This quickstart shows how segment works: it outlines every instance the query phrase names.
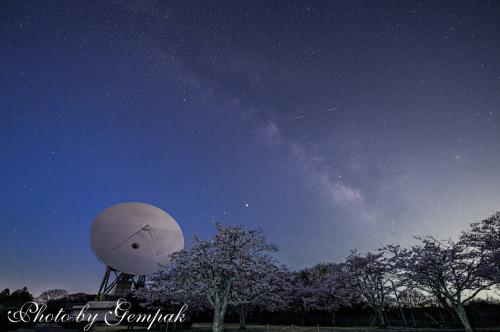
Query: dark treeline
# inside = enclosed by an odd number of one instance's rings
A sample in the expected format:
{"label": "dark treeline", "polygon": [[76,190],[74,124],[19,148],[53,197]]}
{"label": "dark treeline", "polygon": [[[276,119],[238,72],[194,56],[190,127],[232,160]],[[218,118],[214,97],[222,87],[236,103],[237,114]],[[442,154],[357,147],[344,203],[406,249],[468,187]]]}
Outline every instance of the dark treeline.
{"label": "dark treeline", "polygon": [[[0,330],[16,329],[18,326],[14,326],[8,321],[7,316],[7,312],[10,310],[16,310],[22,306],[25,303],[33,300],[32,294],[28,291],[27,287],[25,287],[11,292],[8,288],[0,292]],[[20,327],[24,326],[19,326]]]}
{"label": "dark treeline", "polygon": [[13,330],[21,328],[32,328],[34,323],[12,323],[8,321],[7,316],[8,311],[18,311],[24,303],[34,301],[48,305],[44,313],[51,313],[55,314],[60,308],[70,308],[75,305],[83,305],[89,301],[95,300],[95,295],[80,293],[69,294],[68,291],[60,289],[54,289],[45,291],[36,298],[35,299],[26,287],[13,291],[6,289],[0,292],[0,331],[9,330]]}

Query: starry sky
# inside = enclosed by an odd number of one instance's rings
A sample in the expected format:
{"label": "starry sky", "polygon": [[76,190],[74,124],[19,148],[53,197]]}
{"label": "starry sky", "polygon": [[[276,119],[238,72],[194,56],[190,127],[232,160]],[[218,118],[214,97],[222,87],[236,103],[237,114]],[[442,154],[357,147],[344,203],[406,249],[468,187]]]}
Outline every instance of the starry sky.
{"label": "starry sky", "polygon": [[104,270],[90,249],[89,232],[93,218],[107,206],[124,201],[145,201],[168,211],[180,224],[188,240],[195,233],[205,237],[212,235],[214,222],[259,227],[281,248],[278,259],[295,269],[322,262],[342,260],[351,249],[370,250],[388,242],[410,243],[413,234],[433,234],[440,237],[455,236],[467,223],[487,216],[500,208],[500,7],[499,1],[283,1],[237,1],[230,4],[220,1],[92,1],[12,1],[0,3],[0,287],[14,289],[26,285],[35,293],[54,287],[95,293]]}

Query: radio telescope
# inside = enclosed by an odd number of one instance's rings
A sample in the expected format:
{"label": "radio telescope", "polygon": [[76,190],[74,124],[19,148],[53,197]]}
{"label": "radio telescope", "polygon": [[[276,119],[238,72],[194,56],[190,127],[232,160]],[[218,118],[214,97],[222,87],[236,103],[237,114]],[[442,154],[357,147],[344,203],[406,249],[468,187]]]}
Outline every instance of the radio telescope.
{"label": "radio telescope", "polygon": [[[98,292],[98,297],[109,295],[114,288],[113,295],[118,296],[124,296],[130,291],[132,287],[137,288],[144,286],[145,277],[158,271],[161,266],[165,266],[170,260],[170,254],[182,250],[184,246],[184,239],[182,231],[174,219],[166,212],[150,204],[134,202],[115,204],[106,209],[97,216],[91,227],[91,247],[98,259],[107,267],[106,272]],[[113,274],[115,280],[110,280]]]}

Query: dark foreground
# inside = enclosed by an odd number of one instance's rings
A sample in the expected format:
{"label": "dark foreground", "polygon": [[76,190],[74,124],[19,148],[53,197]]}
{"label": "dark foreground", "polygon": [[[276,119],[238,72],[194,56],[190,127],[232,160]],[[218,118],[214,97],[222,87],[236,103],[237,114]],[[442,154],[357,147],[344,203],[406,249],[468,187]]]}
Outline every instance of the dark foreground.
{"label": "dark foreground", "polygon": [[[365,332],[369,331],[408,332],[463,332],[463,329],[439,328],[413,328],[389,327],[386,329],[381,329],[374,327],[323,327],[300,326],[290,325],[258,325],[248,324],[246,332],[338,332]],[[107,326],[97,326],[91,331],[96,332],[123,332],[127,331],[146,332],[207,332],[211,331],[211,323],[198,323],[193,325],[190,329],[186,329],[175,331],[172,327],[167,330],[164,328],[147,330],[146,328],[138,327],[128,330],[126,326],[117,326],[113,327]],[[17,329],[16,332],[74,332],[79,331],[74,329],[65,329],[52,325],[39,325],[32,329]],[[240,332],[238,324],[225,324],[225,330],[229,332]],[[500,332],[500,326],[492,328],[477,328],[476,331],[481,332]]]}

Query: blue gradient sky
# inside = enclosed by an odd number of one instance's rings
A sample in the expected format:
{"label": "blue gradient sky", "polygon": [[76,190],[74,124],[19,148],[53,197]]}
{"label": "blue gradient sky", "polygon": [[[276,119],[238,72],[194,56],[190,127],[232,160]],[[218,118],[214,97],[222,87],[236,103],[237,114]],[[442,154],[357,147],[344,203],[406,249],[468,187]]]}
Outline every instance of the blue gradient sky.
{"label": "blue gradient sky", "polygon": [[34,293],[53,287],[95,292],[104,269],[89,248],[89,228],[94,217],[107,206],[122,201],[143,201],[162,207],[177,219],[188,239],[194,233],[209,237],[214,221],[262,228],[280,247],[279,259],[295,268],[345,257],[350,249],[368,250],[390,241],[410,242],[413,234],[452,236],[467,223],[487,216],[500,207],[500,3],[496,2],[331,1],[270,3],[266,1],[238,2],[109,2],[1,2],[0,8],[0,287],[13,289],[27,285]]}

